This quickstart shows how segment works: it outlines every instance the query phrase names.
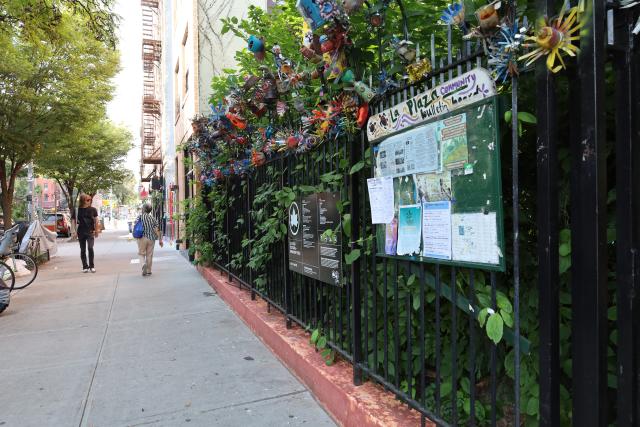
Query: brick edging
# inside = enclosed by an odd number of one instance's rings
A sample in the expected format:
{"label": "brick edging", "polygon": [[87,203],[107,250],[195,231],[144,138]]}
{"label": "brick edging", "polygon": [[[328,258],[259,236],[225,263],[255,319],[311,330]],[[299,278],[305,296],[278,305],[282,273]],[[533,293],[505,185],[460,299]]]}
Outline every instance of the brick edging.
{"label": "brick edging", "polygon": [[374,383],[369,382],[357,387],[352,384],[353,370],[351,364],[341,360],[329,367],[310,344],[308,335],[300,327],[286,328],[284,316],[275,310],[267,313],[267,303],[260,299],[251,300],[249,292],[229,283],[224,276],[214,269],[198,266],[199,271],[209,284],[278,358],[310,391],[340,426],[358,426],[403,427],[420,425],[420,415],[396,399],[393,395]]}

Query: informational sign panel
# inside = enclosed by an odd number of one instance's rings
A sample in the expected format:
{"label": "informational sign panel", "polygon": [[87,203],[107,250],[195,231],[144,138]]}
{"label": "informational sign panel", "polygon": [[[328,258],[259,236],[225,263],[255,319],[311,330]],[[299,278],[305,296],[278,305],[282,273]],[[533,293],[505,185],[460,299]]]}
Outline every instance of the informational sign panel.
{"label": "informational sign panel", "polygon": [[[500,168],[499,117],[496,97],[480,98],[475,104],[458,103],[454,111],[448,110],[420,124],[396,133],[391,132],[372,148],[374,171],[374,180],[393,179],[393,185],[376,185],[374,197],[370,197],[371,209],[386,212],[393,210],[393,215],[385,214],[386,223],[377,222],[377,252],[381,255],[410,257],[414,260],[497,270],[505,269],[502,186]],[[468,74],[439,86],[444,88],[465,87],[460,81],[470,83],[482,81],[479,75]]]}
{"label": "informational sign panel", "polygon": [[289,215],[288,240],[289,244],[289,269],[296,272],[332,285],[341,286],[342,259],[341,220],[336,204],[340,199],[339,193],[317,193],[299,199],[291,204],[288,211]]}

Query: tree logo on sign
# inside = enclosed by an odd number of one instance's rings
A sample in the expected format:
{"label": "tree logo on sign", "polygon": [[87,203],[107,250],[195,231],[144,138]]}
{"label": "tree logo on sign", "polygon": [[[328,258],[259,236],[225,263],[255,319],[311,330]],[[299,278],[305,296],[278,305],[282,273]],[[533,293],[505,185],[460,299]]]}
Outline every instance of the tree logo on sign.
{"label": "tree logo on sign", "polygon": [[299,219],[300,217],[299,212],[299,208],[296,202],[291,204],[289,211],[289,228],[292,235],[297,235],[299,231],[300,223]]}

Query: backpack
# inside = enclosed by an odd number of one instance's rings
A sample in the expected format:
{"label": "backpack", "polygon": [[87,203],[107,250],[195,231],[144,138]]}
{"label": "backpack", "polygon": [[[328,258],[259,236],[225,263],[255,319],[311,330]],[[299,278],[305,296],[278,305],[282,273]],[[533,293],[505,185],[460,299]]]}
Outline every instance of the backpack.
{"label": "backpack", "polygon": [[133,230],[132,234],[134,238],[142,238],[144,234],[144,226],[141,217],[138,217],[133,228]]}

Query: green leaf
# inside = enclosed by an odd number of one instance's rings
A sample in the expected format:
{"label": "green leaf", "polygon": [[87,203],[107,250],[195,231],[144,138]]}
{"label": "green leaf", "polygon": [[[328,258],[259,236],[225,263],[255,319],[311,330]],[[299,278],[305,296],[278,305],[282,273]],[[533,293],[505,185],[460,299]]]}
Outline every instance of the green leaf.
{"label": "green leaf", "polygon": [[486,324],[486,329],[487,335],[494,343],[498,344],[501,340],[503,336],[503,332],[504,322],[502,318],[498,313],[490,314]]}
{"label": "green leaf", "polygon": [[535,124],[537,123],[537,119],[533,114],[526,112],[519,112],[518,115],[518,120],[526,123]]}
{"label": "green leaf", "polygon": [[512,112],[513,111],[509,110],[504,113],[504,118],[505,122],[510,124],[512,120]]}
{"label": "green leaf", "polygon": [[342,220],[342,226],[345,236],[350,237],[351,237],[351,214],[344,214]]}
{"label": "green leaf", "polygon": [[441,397],[445,397],[449,395],[451,393],[452,389],[452,384],[449,380],[448,382],[444,382],[441,386]]}
{"label": "green leaf", "polygon": [[562,274],[568,270],[571,266],[571,258],[569,257],[561,257],[559,263],[559,274]]}
{"label": "green leaf", "polygon": [[231,18],[231,22],[236,25],[238,24],[238,18],[234,16],[232,17]]}
{"label": "green leaf", "polygon": [[513,309],[512,305],[506,296],[500,292],[498,292],[496,297],[498,308],[505,311],[509,313],[513,313]]}
{"label": "green leaf", "polygon": [[352,166],[350,170],[350,175],[352,175],[357,172],[364,168],[365,164],[364,160],[361,160]]}
{"label": "green leaf", "polygon": [[347,265],[350,265],[359,258],[361,254],[359,249],[354,249],[354,250],[350,252],[351,253],[345,255],[345,261]]}
{"label": "green leaf", "polygon": [[299,188],[299,190],[305,193],[311,193],[315,192],[316,188],[316,187],[308,185],[301,185],[297,188]]}
{"label": "green leaf", "polygon": [[310,341],[311,344],[316,344],[316,343],[318,340],[320,333],[318,329],[314,330],[311,336]]}
{"label": "green leaf", "polygon": [[325,348],[321,353],[322,357],[326,359],[331,354],[332,350],[329,348]]}
{"label": "green leaf", "polygon": [[539,399],[536,397],[531,397],[528,402],[526,411],[527,415],[533,416],[537,414],[538,414],[539,408]]}
{"label": "green leaf", "polygon": [[503,311],[505,310],[500,310],[500,314],[503,319],[504,322],[508,327],[512,328],[514,323],[513,318],[513,317],[510,313]]}
{"label": "green leaf", "polygon": [[478,320],[481,327],[484,327],[487,317],[488,313],[488,308],[484,308],[479,312],[478,316]]}
{"label": "green leaf", "polygon": [[406,285],[411,286],[416,282],[417,278],[415,274],[413,274],[408,278],[407,283],[408,284]]}
{"label": "green leaf", "polygon": [[564,257],[568,256],[571,252],[571,244],[569,243],[564,243],[560,245],[559,250],[559,255]]}
{"label": "green leaf", "polygon": [[322,335],[318,340],[316,346],[319,350],[321,350],[325,349],[327,344],[327,340],[326,336]]}

